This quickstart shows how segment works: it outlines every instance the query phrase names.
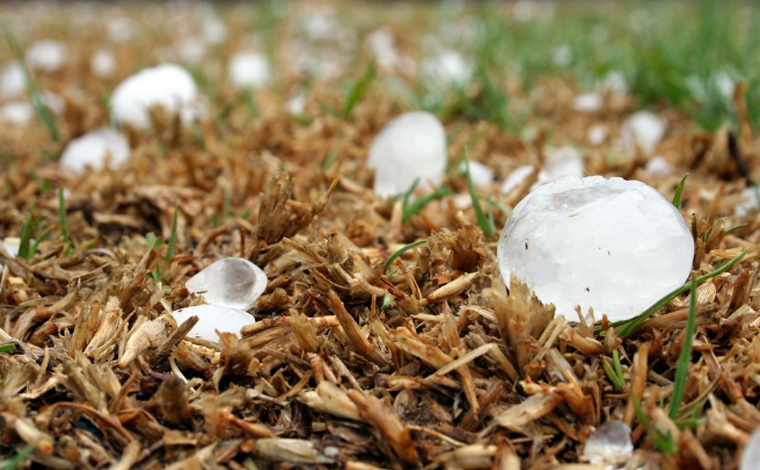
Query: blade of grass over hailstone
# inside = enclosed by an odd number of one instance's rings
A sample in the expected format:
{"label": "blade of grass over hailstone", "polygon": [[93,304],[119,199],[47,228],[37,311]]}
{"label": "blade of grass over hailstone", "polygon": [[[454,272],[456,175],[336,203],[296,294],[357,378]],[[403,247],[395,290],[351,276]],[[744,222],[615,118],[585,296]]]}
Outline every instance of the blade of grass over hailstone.
{"label": "blade of grass over hailstone", "polygon": [[469,165],[469,159],[466,150],[465,154],[466,170],[466,176],[468,183],[468,187],[476,217],[478,224],[483,232],[490,237],[494,236],[496,231],[493,224],[484,213],[480,203],[480,198],[476,191],[471,175]]}
{"label": "blade of grass over hailstone", "polygon": [[[674,299],[691,288],[691,282],[688,282],[673,291],[659,300],[641,314],[631,319],[618,322],[611,323],[610,326],[617,327],[622,327],[617,336],[623,338],[629,336],[641,326],[647,319]],[[694,279],[694,282],[698,285],[729,270],[741,260],[747,254],[747,248],[730,261],[714,271]],[[599,333],[601,329],[597,328],[594,333]]]}
{"label": "blade of grass over hailstone", "polygon": [[342,112],[343,117],[349,117],[352,113],[355,107],[360,101],[376,75],[374,64],[371,63],[363,75],[354,83],[349,87],[346,93],[346,98]]}
{"label": "blade of grass over hailstone", "polygon": [[402,247],[391,255],[385,262],[385,266],[386,270],[390,267],[395,260],[406,252],[427,242],[425,239],[422,239],[409,244]]}
{"label": "blade of grass over hailstone", "polygon": [[178,203],[177,199],[175,199],[173,216],[171,229],[170,233],[170,237],[167,246],[167,251],[164,260],[165,264],[168,264],[174,253],[176,239],[177,221],[178,207]]}
{"label": "blade of grass over hailstone", "polygon": [[696,321],[696,309],[697,305],[696,298],[696,291],[697,287],[696,280],[692,280],[690,287],[691,290],[689,311],[686,328],[684,331],[684,337],[683,344],[678,361],[671,399],[669,414],[670,418],[674,420],[676,419],[681,402],[685,393],[686,383],[691,362],[691,358],[693,337]]}
{"label": "blade of grass over hailstone", "polygon": [[29,100],[35,112],[40,120],[47,130],[52,140],[58,143],[61,139],[61,135],[52,112],[45,102],[37,81],[34,75],[28,67],[25,61],[24,55],[13,33],[5,22],[1,22],[0,27],[3,31],[7,43],[16,59],[23,68],[26,79],[26,89]]}
{"label": "blade of grass over hailstone", "polygon": [[421,211],[426,205],[435,200],[440,199],[451,193],[451,191],[448,187],[442,186],[437,189],[433,192],[425,195],[410,204],[407,204],[408,197],[405,197],[402,213],[402,223],[407,223],[411,218],[414,215]]}
{"label": "blade of grass over hailstone", "polygon": [[680,208],[682,194],[685,184],[687,178],[688,178],[689,174],[687,172],[680,181],[676,189],[672,203],[676,208]]}

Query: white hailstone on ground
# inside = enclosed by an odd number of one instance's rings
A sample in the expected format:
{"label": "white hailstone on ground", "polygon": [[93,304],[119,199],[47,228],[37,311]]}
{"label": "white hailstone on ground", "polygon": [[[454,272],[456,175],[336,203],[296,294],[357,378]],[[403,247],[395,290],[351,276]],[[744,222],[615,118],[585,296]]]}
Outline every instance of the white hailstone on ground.
{"label": "white hailstone on ground", "polygon": [[599,93],[591,92],[579,95],[575,97],[572,103],[573,108],[575,111],[588,113],[597,111],[602,108],[603,102],[602,96]]}
{"label": "white hailstone on ground", "polygon": [[266,88],[270,85],[272,72],[270,62],[264,53],[253,51],[242,51],[234,54],[230,57],[228,65],[228,73],[230,81],[235,85],[239,87],[248,87],[256,89]]}
{"label": "white hailstone on ground", "polygon": [[622,135],[624,147],[628,153],[634,153],[637,148],[647,155],[653,152],[665,133],[665,124],[662,120],[652,113],[648,111],[639,111],[634,114],[625,121],[622,127]]}
{"label": "white hailstone on ground", "polygon": [[374,193],[384,197],[393,196],[404,192],[410,188],[415,180],[419,180],[420,188],[430,185],[437,186],[442,183],[447,161],[447,149],[445,128],[437,117],[427,111],[415,111],[403,114],[393,120],[382,129],[370,146],[367,166],[375,170]]}
{"label": "white hailstone on ground", "polygon": [[564,44],[555,48],[553,52],[553,61],[556,66],[563,67],[568,66],[571,62],[573,58],[573,52],[571,48],[568,44]]}
{"label": "white hailstone on ground", "polygon": [[324,8],[305,15],[300,21],[300,27],[305,36],[309,39],[314,40],[328,40],[332,38],[335,32],[338,27],[338,23],[335,11],[330,8]]}
{"label": "white hailstone on ground", "polygon": [[188,291],[201,295],[208,304],[235,309],[246,309],[252,306],[266,289],[267,283],[267,276],[260,268],[253,263],[243,258],[235,257],[227,257],[219,260],[206,267],[187,281],[185,285]]}
{"label": "white hailstone on ground", "polygon": [[[33,118],[35,113],[34,108],[29,101],[13,101],[5,104],[0,107],[0,120],[18,126],[23,126],[28,124]],[[61,114],[65,107],[63,100],[57,95],[51,92],[44,91],[40,98],[54,114]]]}
{"label": "white hailstone on ground", "polygon": [[[8,254],[9,254],[11,258],[16,258],[18,254],[20,246],[20,239],[17,237],[6,237],[2,242],[3,247]],[[0,270],[3,270],[3,265],[0,263]]]}
{"label": "white hailstone on ground", "polygon": [[752,185],[743,190],[735,207],[734,214],[741,217],[746,216],[747,214],[760,208],[760,189],[756,186]]}
{"label": "white hailstone on ground", "polygon": [[591,126],[588,130],[587,135],[587,139],[590,144],[596,146],[601,145],[605,140],[607,136],[608,132],[608,127],[603,124],[598,124]]}
{"label": "white hailstone on ground", "polygon": [[[480,188],[489,186],[494,180],[494,172],[486,165],[478,161],[470,160],[469,165],[470,176],[475,187]],[[463,160],[457,169],[462,174],[466,175],[467,167],[467,163]]]}
{"label": "white hailstone on ground", "polygon": [[376,62],[381,69],[387,71],[391,71],[395,70],[401,66],[401,57],[395,45],[395,39],[391,32],[384,28],[379,28],[370,33],[366,38],[366,42]]}
{"label": "white hailstone on ground", "polygon": [[17,62],[13,62],[3,67],[0,71],[0,98],[5,99],[14,98],[24,94],[26,91],[26,75],[22,65]]}
{"label": "white hailstone on ground", "polygon": [[628,85],[624,75],[620,71],[612,70],[605,75],[597,84],[597,89],[602,92],[608,92],[615,96],[622,96],[628,93]]}
{"label": "white hailstone on ground", "polygon": [[427,80],[432,80],[438,85],[450,87],[466,87],[470,82],[475,70],[475,65],[458,52],[450,49],[445,49],[436,54],[426,57],[422,60],[420,68],[422,76]]}
{"label": "white hailstone on ground", "polygon": [[116,67],[116,58],[112,52],[104,49],[98,49],[92,56],[90,62],[90,69],[94,75],[103,78],[111,77],[115,71]]}
{"label": "white hailstone on ground", "polygon": [[599,466],[608,470],[614,470],[625,467],[626,462],[631,458],[634,449],[631,437],[631,428],[622,421],[615,420],[607,423],[602,426],[593,433],[586,442],[582,456],[583,460],[593,465]]}
{"label": "white hailstone on ground", "polygon": [[206,51],[206,42],[202,37],[196,36],[191,36],[185,37],[175,42],[174,47],[177,57],[183,62],[188,64],[197,65],[203,61]]}
{"label": "white hailstone on ground", "polygon": [[222,332],[233,333],[241,338],[241,330],[244,326],[255,322],[255,318],[251,315],[243,311],[216,305],[199,305],[176,310],[171,313],[178,325],[182,323],[193,316],[198,316],[199,321],[195,325],[188,333],[188,336],[214,342],[219,342],[219,337],[216,331]]}
{"label": "white hailstone on ground", "polygon": [[88,167],[97,170],[101,169],[105,163],[107,158],[110,159],[110,166],[112,170],[117,168],[129,158],[130,150],[127,139],[114,129],[108,128],[100,128],[89,132],[71,141],[63,151],[59,161],[60,170],[65,173],[80,173],[85,171]]}
{"label": "white hailstone on ground", "polygon": [[203,37],[206,43],[211,44],[221,44],[227,37],[227,26],[224,21],[213,15],[205,18],[202,24]]}
{"label": "white hailstone on ground", "polygon": [[744,446],[739,466],[739,470],[756,470],[760,469],[760,427],[757,427],[751,435],[749,440]]}
{"label": "white hailstone on ground", "polygon": [[532,165],[524,165],[513,170],[504,180],[500,188],[500,193],[505,195],[509,194],[526,180],[535,170]]}
{"label": "white hailstone on ground", "polygon": [[306,102],[306,97],[305,93],[301,92],[288,99],[285,103],[285,109],[292,115],[299,115],[303,114],[305,108]]}
{"label": "white hailstone on ground", "polygon": [[189,123],[198,115],[197,101],[197,88],[191,74],[180,66],[173,64],[165,64],[151,68],[147,68],[127,78],[116,87],[110,100],[111,118],[118,124],[128,123],[139,129],[148,129],[152,122],[148,111],[153,107],[160,106],[170,113],[179,113],[183,123]]}
{"label": "white hailstone on ground", "polygon": [[674,167],[667,160],[664,156],[655,156],[647,161],[645,166],[645,170],[652,175],[661,175],[666,176],[672,174],[674,171]]}
{"label": "white hailstone on ground", "polygon": [[565,146],[549,151],[545,161],[538,175],[537,181],[534,187],[568,176],[582,177],[584,174],[584,168],[582,156],[579,150],[571,146]]}
{"label": "white hailstone on ground", "polygon": [[54,72],[60,69],[64,64],[66,60],[67,52],[66,46],[62,42],[54,40],[44,40],[35,43],[28,48],[25,55],[25,60],[29,68],[48,72]]}
{"label": "white hailstone on ground", "polygon": [[576,321],[575,306],[580,305],[584,314],[592,307],[598,320],[605,313],[612,322],[630,319],[685,282],[691,270],[694,251],[693,237],[679,211],[655,189],[641,182],[594,176],[585,178],[569,177],[541,186],[532,192],[515,207],[500,237],[497,253],[500,270],[508,286],[512,274],[531,287],[542,302],[555,304],[557,314]]}
{"label": "white hailstone on ground", "polygon": [[108,37],[113,41],[118,43],[128,41],[134,34],[136,27],[134,21],[126,17],[119,17],[109,21],[106,25],[107,33]]}

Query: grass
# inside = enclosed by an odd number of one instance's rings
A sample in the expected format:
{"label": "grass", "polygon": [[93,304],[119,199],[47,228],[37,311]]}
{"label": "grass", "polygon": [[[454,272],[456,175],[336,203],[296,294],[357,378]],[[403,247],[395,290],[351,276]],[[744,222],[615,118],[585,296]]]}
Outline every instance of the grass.
{"label": "grass", "polygon": [[690,305],[687,323],[684,333],[683,345],[679,356],[675,379],[673,385],[673,391],[671,395],[671,400],[669,412],[670,418],[676,420],[686,389],[686,383],[688,378],[691,361],[692,347],[696,321],[696,309],[697,305],[696,294],[697,285],[696,280],[692,280],[690,287],[691,292],[690,299]]}
{"label": "grass", "polygon": [[18,255],[19,256],[25,259],[31,259],[38,249],[40,243],[44,241],[51,232],[52,232],[53,228],[49,227],[45,230],[33,241],[32,238],[42,220],[39,216],[32,213],[31,212],[22,226],[20,236]]}
{"label": "grass", "polygon": [[0,460],[0,470],[16,470],[23,467],[22,466],[37,446],[33,443],[29,443],[19,452],[14,456],[8,459],[4,460]]}

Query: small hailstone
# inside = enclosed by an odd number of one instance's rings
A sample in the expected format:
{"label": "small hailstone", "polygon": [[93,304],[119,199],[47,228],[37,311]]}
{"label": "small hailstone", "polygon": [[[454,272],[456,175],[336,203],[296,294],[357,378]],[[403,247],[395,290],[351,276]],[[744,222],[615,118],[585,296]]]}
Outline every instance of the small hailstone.
{"label": "small hailstone", "polygon": [[590,144],[596,146],[602,144],[605,140],[607,136],[608,131],[608,127],[603,124],[597,124],[592,126],[588,129],[587,138]]}
{"label": "small hailstone", "polygon": [[608,92],[615,96],[624,96],[628,91],[628,85],[624,75],[620,71],[612,70],[605,75],[597,85],[598,90],[604,92]]}
{"label": "small hailstone", "polygon": [[128,123],[139,129],[147,129],[151,124],[149,109],[155,106],[160,106],[170,113],[179,113],[183,123],[189,123],[194,119],[197,113],[197,88],[191,74],[181,67],[174,64],[165,64],[151,68],[147,68],[127,78],[116,87],[111,98],[110,105],[112,119],[119,124]]}
{"label": "small hailstone", "polygon": [[380,68],[387,71],[393,71],[400,67],[401,63],[401,57],[395,45],[395,38],[387,29],[381,28],[373,31],[366,37],[366,42],[372,53],[375,60]]}
{"label": "small hailstone", "polygon": [[303,114],[305,108],[306,102],[306,95],[302,92],[295,95],[286,101],[284,105],[286,110],[292,115],[299,115]]}
{"label": "small hailstone", "polygon": [[497,252],[500,269],[506,284],[513,274],[531,287],[542,302],[554,304],[558,314],[572,320],[578,319],[574,309],[579,304],[584,313],[592,307],[598,319],[605,313],[611,321],[626,320],[639,314],[658,300],[685,282],[691,270],[694,251],[693,237],[679,211],[656,190],[640,182],[594,176],[585,178],[569,177],[538,187],[516,206],[501,235]]}
{"label": "small hailstone", "polygon": [[206,43],[202,37],[194,36],[188,36],[177,41],[174,46],[177,56],[183,62],[189,64],[196,65],[202,62],[206,53]]}
{"label": "small hailstone", "polygon": [[130,19],[126,17],[118,17],[108,22],[106,26],[108,37],[113,41],[119,43],[127,41],[134,35],[136,28],[135,23]]}
{"label": "small hailstone", "polygon": [[93,74],[102,78],[107,78],[112,76],[116,68],[116,59],[113,53],[104,49],[98,49],[92,56],[90,62],[90,68]]}
{"label": "small hailstone", "polygon": [[[20,246],[20,239],[16,237],[6,237],[2,242],[3,247],[8,254],[9,254],[11,258],[16,258],[18,254]],[[3,270],[3,265],[0,263],[0,270]]]}
{"label": "small hailstone", "polygon": [[0,106],[0,121],[20,126],[26,125],[29,121],[30,122],[34,115],[34,110],[30,103],[26,101],[13,101]]}
{"label": "small hailstone", "polygon": [[627,152],[633,153],[637,147],[646,154],[650,154],[653,152],[665,133],[665,125],[662,120],[652,113],[648,111],[639,111],[626,120],[623,125],[622,130],[623,144]]}
{"label": "small hailstone", "polygon": [[674,171],[674,167],[669,163],[665,157],[661,156],[655,156],[647,161],[645,166],[645,170],[652,175],[671,175]]}
{"label": "small hailstone", "polygon": [[757,427],[751,435],[749,440],[744,447],[739,465],[739,470],[756,470],[760,469],[760,427]]}
{"label": "small hailstone", "polygon": [[602,108],[603,102],[602,96],[598,93],[591,92],[579,95],[575,97],[572,104],[575,111],[588,113],[597,111]]}
{"label": "small hailstone", "polygon": [[[494,180],[494,172],[487,166],[477,161],[469,160],[469,166],[470,176],[475,187],[480,188],[489,186]],[[462,161],[458,167],[458,171],[463,174],[466,174],[467,168],[467,162]]]}
{"label": "small hailstone", "polygon": [[266,289],[267,283],[267,276],[260,268],[253,263],[243,258],[235,257],[221,258],[202,270],[186,282],[186,287],[190,292],[202,295],[204,299],[208,304],[235,309],[246,309],[253,305]]}
{"label": "small hailstone", "polygon": [[89,132],[71,141],[64,150],[59,161],[60,169],[65,172],[81,173],[88,167],[98,170],[103,167],[106,159],[110,155],[110,169],[115,169],[128,159],[130,151],[128,141],[116,130],[109,128],[101,128]]}
{"label": "small hailstone", "polygon": [[13,62],[3,67],[0,71],[0,98],[5,99],[17,97],[24,94],[26,90],[26,75],[22,66],[17,62]]}
{"label": "small hailstone", "polygon": [[208,44],[221,44],[227,37],[227,26],[222,20],[214,16],[209,16],[204,19],[202,25],[203,37]]}
{"label": "small hailstone", "polygon": [[573,53],[571,48],[568,44],[564,44],[555,48],[553,54],[553,60],[555,65],[560,67],[564,67],[569,65],[573,58]]}
{"label": "small hailstone", "polygon": [[329,8],[325,8],[311,13],[303,17],[300,22],[301,29],[307,38],[314,40],[326,40],[332,38],[337,27],[338,23],[335,11]]}
{"label": "small hailstone", "polygon": [[471,80],[475,70],[474,64],[457,51],[451,50],[443,50],[437,54],[424,58],[421,63],[421,75],[441,86],[466,87]]}
{"label": "small hailstone", "polygon": [[35,43],[27,49],[25,56],[26,63],[30,68],[47,72],[54,72],[62,68],[66,60],[67,51],[66,47],[62,42],[53,40],[44,40]]}
{"label": "small hailstone", "polygon": [[415,111],[406,113],[396,118],[384,127],[371,144],[368,157],[367,166],[375,170],[374,192],[382,197],[392,196],[402,193],[410,188],[416,179],[422,188],[429,184],[436,186],[442,183],[447,161],[447,149],[445,129],[436,116],[426,111]]}
{"label": "small hailstone", "polygon": [[515,189],[527,178],[535,171],[534,167],[531,165],[525,165],[517,168],[512,171],[503,182],[500,188],[500,193],[506,195],[510,194]]}
{"label": "small hailstone", "polygon": [[584,174],[583,160],[580,152],[575,148],[571,146],[566,146],[550,151],[538,175],[536,186],[557,180],[557,179],[568,176],[582,177]]}
{"label": "small hailstone", "polygon": [[251,323],[255,322],[255,318],[247,313],[236,309],[215,305],[200,305],[196,306],[184,308],[172,312],[172,316],[179,325],[192,316],[198,316],[199,320],[192,329],[188,332],[188,336],[209,341],[218,342],[219,340],[216,331],[222,332],[233,333],[240,337],[242,327]]}
{"label": "small hailstone", "polygon": [[600,466],[608,470],[612,470],[624,467],[626,462],[631,458],[634,449],[631,437],[631,431],[630,427],[621,421],[614,420],[605,424],[594,432],[586,442],[582,456],[583,460],[593,465]]}
{"label": "small hailstone", "polygon": [[264,53],[248,51],[235,53],[230,57],[228,65],[228,74],[232,83],[240,87],[250,87],[256,89],[265,88],[270,85],[272,72],[270,62]]}
{"label": "small hailstone", "polygon": [[745,216],[750,212],[760,208],[760,189],[756,186],[752,185],[743,190],[735,207],[734,214],[741,217]]}

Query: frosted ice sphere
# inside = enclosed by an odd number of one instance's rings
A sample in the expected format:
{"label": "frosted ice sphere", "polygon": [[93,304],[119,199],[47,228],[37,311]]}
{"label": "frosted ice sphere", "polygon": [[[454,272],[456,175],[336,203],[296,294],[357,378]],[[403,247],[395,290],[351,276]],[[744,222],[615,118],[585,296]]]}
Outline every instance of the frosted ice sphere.
{"label": "frosted ice sphere", "polygon": [[25,55],[25,59],[28,67],[46,72],[54,72],[62,68],[66,60],[67,52],[66,46],[62,42],[54,40],[44,40],[35,43],[28,48]]}
{"label": "frosted ice sphere", "polygon": [[624,123],[622,129],[622,134],[624,147],[628,153],[634,153],[637,147],[645,154],[652,154],[665,133],[665,124],[657,116],[650,112],[646,111],[639,111],[627,119]]}
{"label": "frosted ice sphere", "polygon": [[116,67],[116,59],[113,53],[104,49],[98,49],[92,56],[90,62],[90,68],[93,74],[99,77],[104,78],[112,76]]}
{"label": "frosted ice sphere", "polygon": [[421,63],[421,74],[426,80],[430,80],[439,85],[454,87],[465,87],[471,80],[475,70],[474,64],[457,51],[447,49],[442,51],[437,54],[424,58]]}
{"label": "frosted ice sphere", "polygon": [[749,440],[744,447],[739,466],[739,470],[760,470],[760,427],[757,427],[753,432]]}
{"label": "frosted ice sphere", "polygon": [[267,283],[267,276],[260,268],[253,263],[243,258],[235,257],[228,257],[219,260],[206,267],[186,282],[186,287],[190,292],[202,295],[205,301],[209,304],[236,309],[246,309],[253,305],[254,303],[266,289]]}
{"label": "frosted ice sphere", "polygon": [[586,442],[582,456],[584,460],[592,464],[611,470],[624,467],[628,459],[630,459],[634,450],[631,438],[631,431],[630,427],[621,421],[614,420],[607,423],[602,426],[593,433]]}
{"label": "frosted ice sphere", "polygon": [[26,76],[23,67],[17,62],[13,62],[3,67],[0,71],[0,98],[7,99],[17,97],[24,94],[26,90]]}
{"label": "frosted ice sphere", "polygon": [[592,307],[598,320],[605,313],[612,322],[634,317],[686,281],[691,269],[694,252],[693,238],[680,212],[656,190],[641,182],[593,176],[584,178],[569,177],[538,187],[517,204],[500,237],[497,253],[500,270],[507,286],[513,274],[534,289],[537,296],[545,303],[554,303],[557,313],[571,320],[578,320],[574,308],[578,304],[584,313]]}
{"label": "frosted ice sphere", "polygon": [[198,316],[199,320],[189,332],[188,336],[209,341],[218,342],[219,338],[215,330],[222,332],[233,333],[240,337],[242,327],[251,323],[255,322],[255,318],[249,314],[245,312],[231,308],[215,305],[200,305],[176,310],[171,313],[178,325],[193,316]]}
{"label": "frosted ice sphere", "polygon": [[607,136],[608,130],[607,126],[603,124],[598,124],[592,126],[588,129],[587,138],[590,144],[596,146],[602,144],[605,140]]}
{"label": "frosted ice sphere", "polygon": [[[470,175],[475,187],[480,188],[489,186],[494,180],[494,173],[489,167],[484,164],[477,161],[470,160],[469,165]],[[463,160],[458,167],[459,172],[466,175],[467,165]]]}
{"label": "frosted ice sphere", "polygon": [[576,148],[569,146],[565,146],[550,151],[539,173],[535,187],[539,185],[551,182],[563,177],[569,176],[582,177],[584,174],[583,160],[581,154]]}
{"label": "frosted ice sphere", "polygon": [[407,112],[393,120],[382,129],[370,146],[367,166],[375,170],[374,192],[382,197],[392,196],[402,193],[409,189],[418,178],[421,188],[430,184],[437,186],[442,183],[447,161],[447,149],[445,129],[436,116],[426,111]]}
{"label": "frosted ice sphere", "polygon": [[521,184],[527,178],[534,172],[534,167],[531,165],[525,165],[517,168],[512,171],[503,182],[500,188],[500,192],[505,195],[509,194]]}
{"label": "frosted ice sphere", "polygon": [[184,123],[190,123],[195,117],[198,112],[197,103],[197,87],[190,73],[178,65],[172,64],[165,64],[151,68],[147,68],[127,78],[116,87],[111,98],[110,105],[112,119],[118,124],[128,123],[139,129],[146,129],[150,127],[151,123],[149,112],[150,108],[157,106],[163,107],[168,113],[178,113]]}
{"label": "frosted ice sphere", "polygon": [[130,150],[128,142],[118,131],[110,128],[101,128],[89,132],[71,141],[64,150],[59,161],[60,168],[63,172],[80,173],[90,167],[95,170],[101,169],[105,163],[106,157],[110,155],[110,166],[112,170],[117,168],[129,158]]}
{"label": "frosted ice sphere", "polygon": [[674,167],[669,163],[665,157],[661,156],[656,156],[647,161],[644,169],[652,175],[671,175],[674,171]]}
{"label": "frosted ice sphere", "polygon": [[591,92],[582,94],[574,98],[572,106],[574,110],[580,112],[594,112],[600,110],[603,104],[603,97],[598,93]]}
{"label": "frosted ice sphere", "polygon": [[237,86],[242,87],[250,87],[256,89],[265,88],[270,85],[272,72],[269,60],[264,53],[248,51],[235,53],[230,57],[228,65],[228,74],[231,82]]}

